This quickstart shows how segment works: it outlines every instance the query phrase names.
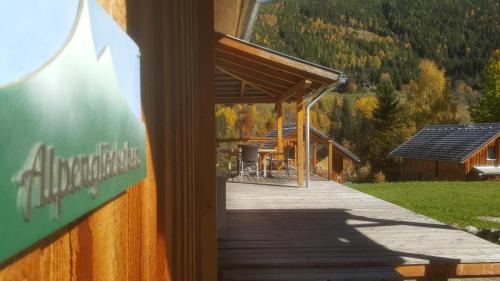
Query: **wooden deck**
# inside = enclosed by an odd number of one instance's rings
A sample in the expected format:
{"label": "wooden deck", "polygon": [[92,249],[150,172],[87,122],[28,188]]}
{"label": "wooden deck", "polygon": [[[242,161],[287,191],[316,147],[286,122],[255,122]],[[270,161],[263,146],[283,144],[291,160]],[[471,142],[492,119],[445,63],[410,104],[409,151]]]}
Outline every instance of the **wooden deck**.
{"label": "wooden deck", "polygon": [[445,280],[449,277],[486,276],[500,276],[500,246],[479,238],[403,208],[335,183],[323,181],[313,183],[309,189],[280,186],[227,183],[227,212],[226,227],[219,239],[219,254],[220,280],[227,281],[274,280],[292,281],[305,280],[396,280],[422,278],[429,280]]}

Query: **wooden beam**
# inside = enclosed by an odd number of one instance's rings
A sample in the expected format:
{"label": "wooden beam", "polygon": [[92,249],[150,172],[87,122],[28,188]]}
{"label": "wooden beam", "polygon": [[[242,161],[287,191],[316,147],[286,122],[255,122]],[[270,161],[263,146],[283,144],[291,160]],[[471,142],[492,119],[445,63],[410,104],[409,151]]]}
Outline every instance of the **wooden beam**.
{"label": "wooden beam", "polygon": [[[283,111],[282,104],[283,103],[280,102],[276,103],[277,115],[277,120],[276,118],[277,126],[277,152],[279,153],[283,153],[284,149],[283,144]],[[282,159],[282,155],[279,155],[279,159]]]}
{"label": "wooden beam", "polygon": [[251,66],[241,65],[234,61],[227,60],[223,58],[216,58],[216,66],[218,66],[230,70],[235,70],[239,72],[247,73],[256,79],[265,81],[288,88],[296,84],[297,80],[293,81],[289,81],[280,77],[273,73],[264,72],[256,69]]}
{"label": "wooden beam", "polygon": [[[191,195],[195,201],[193,209],[195,213],[197,222],[197,231],[191,235],[197,240],[196,249],[196,256],[197,272],[185,281],[190,280],[209,281],[217,279],[218,273],[217,255],[218,251],[217,222],[217,191],[215,166],[216,162],[215,108],[214,73],[215,66],[214,59],[215,42],[211,40],[208,30],[213,30],[214,14],[214,2],[198,0],[196,4],[198,15],[192,20],[198,23],[197,44],[198,55],[195,57],[197,74],[194,78],[197,93],[192,102],[186,106],[188,114],[195,116],[192,123],[198,126],[192,131],[196,134],[186,141],[194,140],[196,144],[194,155],[187,161],[193,161],[197,163],[187,162],[187,165],[191,165],[191,173],[198,175],[193,177],[197,187]],[[185,128],[177,131],[179,135],[190,135],[190,133],[179,133],[187,128]],[[176,155],[178,160],[183,156],[178,151]],[[182,277],[174,277],[175,280],[182,280]],[[184,120],[182,122],[188,126],[191,125]],[[196,109],[197,114],[193,113],[191,109]],[[183,45],[189,50],[189,45]],[[214,167],[214,169],[207,169],[207,167]],[[181,178],[192,180],[184,177],[185,173]]]}
{"label": "wooden beam", "polygon": [[251,137],[249,138],[220,138],[216,139],[216,142],[218,143],[222,143],[241,142],[271,142],[276,140],[274,138],[258,137]]}
{"label": "wooden beam", "polygon": [[[279,67],[267,64],[257,61],[251,59],[247,57],[241,56],[226,50],[216,49],[216,56],[225,58],[229,60],[237,60],[239,64],[248,66],[260,72],[264,72],[270,74],[271,72],[273,77],[280,77],[280,78],[290,82],[296,83],[305,77],[295,72],[286,71]],[[310,88],[317,89],[324,85],[331,83],[331,80],[325,81],[316,79],[314,76],[308,76],[312,82]]]}
{"label": "wooden beam", "polygon": [[265,101],[271,100],[266,96],[261,95],[263,94],[250,94],[247,92],[246,92],[244,97],[243,98],[239,97],[239,92],[235,92],[233,93],[229,92],[223,93],[217,92],[217,99],[223,100],[232,99],[237,100],[242,99],[246,99],[250,100],[254,99],[265,99]]}
{"label": "wooden beam", "polygon": [[311,84],[312,83],[310,80],[304,79],[302,80],[291,88],[289,89],[283,94],[279,97],[279,101],[285,101],[296,95],[301,94],[303,95],[304,90],[308,88]]}
{"label": "wooden beam", "polygon": [[271,96],[275,97],[281,95],[282,91],[282,89],[277,89],[275,88],[271,85],[264,83],[260,82],[256,83],[249,81],[252,78],[247,75],[233,72],[229,71],[219,67],[216,68],[220,70],[231,76],[241,81],[245,81],[247,84],[251,85],[256,88]]}
{"label": "wooden beam", "polygon": [[244,97],[245,87],[245,81],[241,81],[240,96],[242,98]]}
{"label": "wooden beam", "polygon": [[297,185],[300,187],[304,185],[304,163],[305,158],[304,135],[304,105],[303,98],[304,94],[302,90],[297,90],[296,95],[296,110],[297,114],[296,119],[297,144],[297,156],[296,160],[297,176]]}
{"label": "wooden beam", "polygon": [[312,169],[314,172],[317,162],[317,144],[315,141],[313,144],[312,162]]}
{"label": "wooden beam", "polygon": [[256,75],[245,71],[238,70],[234,68],[230,68],[226,67],[218,66],[219,67],[235,77],[238,77],[250,84],[257,85],[261,87],[266,87],[266,88],[275,92],[275,95],[280,95],[288,89],[288,86],[283,85],[257,77]]}
{"label": "wooden beam", "polygon": [[500,277],[500,263],[480,263],[458,264],[448,264],[444,263],[438,264],[405,265],[397,266],[393,269],[403,277],[408,279],[421,278],[426,278],[426,280],[432,280],[445,277],[448,278],[473,277]]}
{"label": "wooden beam", "polygon": [[251,60],[247,57],[241,56],[232,52],[226,50],[216,49],[216,58],[224,58],[228,60],[234,61],[238,61],[239,64],[249,66],[256,70],[261,72],[272,73],[273,75],[294,83],[304,77],[298,74],[285,71],[284,70],[274,66]]}
{"label": "wooden beam", "polygon": [[496,142],[496,166],[498,167],[500,164],[500,137],[499,137]]}
{"label": "wooden beam", "polygon": [[216,42],[216,50],[224,50],[262,62],[266,64],[272,65],[281,69],[286,70],[292,73],[296,73],[304,77],[313,77],[325,84],[333,83],[335,81],[339,79],[339,74],[332,70],[296,59],[264,49],[259,47],[224,35],[225,34],[215,32]]}
{"label": "wooden beam", "polygon": [[333,142],[334,141],[330,140],[328,142],[328,180],[333,180],[333,160],[334,162],[333,155]]}
{"label": "wooden beam", "polygon": [[243,98],[240,98],[236,96],[236,97],[232,98],[226,97],[216,97],[216,104],[247,104],[264,103],[273,104],[271,103],[276,103],[278,101],[274,98],[272,98],[266,97],[267,98],[259,97],[255,97],[255,98],[247,96]]}

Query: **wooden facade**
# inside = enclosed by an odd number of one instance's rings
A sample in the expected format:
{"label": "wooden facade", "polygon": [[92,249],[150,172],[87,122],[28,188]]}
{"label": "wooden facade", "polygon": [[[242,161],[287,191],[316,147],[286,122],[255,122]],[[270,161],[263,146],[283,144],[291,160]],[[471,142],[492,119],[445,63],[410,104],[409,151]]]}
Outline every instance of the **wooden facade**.
{"label": "wooden facade", "polygon": [[103,206],[37,243],[0,266],[0,281],[23,280],[180,280],[190,281],[207,280],[217,280],[217,242],[216,235],[215,190],[214,51],[213,37],[214,23],[214,1],[196,0],[98,0],[105,10],[129,33],[141,49],[141,85],[143,113],[148,133],[147,178]]}
{"label": "wooden facade", "polygon": [[[498,137],[485,144],[462,163],[458,162],[454,162],[433,160],[422,159],[402,158],[401,179],[409,181],[414,180],[452,181],[457,180],[476,180],[480,179],[477,173],[474,169],[475,166],[500,166],[500,137]],[[496,160],[487,160],[487,152],[489,148],[494,148],[496,155]]]}

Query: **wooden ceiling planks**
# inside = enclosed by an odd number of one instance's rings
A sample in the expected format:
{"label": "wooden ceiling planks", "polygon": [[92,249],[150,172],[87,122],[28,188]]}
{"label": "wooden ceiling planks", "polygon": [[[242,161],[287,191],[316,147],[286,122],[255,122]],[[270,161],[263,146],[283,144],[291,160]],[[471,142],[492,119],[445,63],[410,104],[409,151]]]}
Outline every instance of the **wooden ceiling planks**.
{"label": "wooden ceiling planks", "polygon": [[251,78],[248,74],[230,72],[221,68],[217,67],[220,71],[224,72],[227,74],[240,81],[240,82],[243,81],[248,84],[252,86],[273,97],[277,97],[281,95],[282,91],[283,90],[278,90],[276,89],[270,84],[264,81],[248,81],[252,79]]}
{"label": "wooden ceiling planks", "polygon": [[299,59],[284,55],[221,33],[215,32],[216,45],[215,50],[216,74],[215,72],[216,103],[273,103],[290,101],[295,98],[296,89],[299,88],[306,93],[332,83],[338,80],[341,72],[310,63]]}

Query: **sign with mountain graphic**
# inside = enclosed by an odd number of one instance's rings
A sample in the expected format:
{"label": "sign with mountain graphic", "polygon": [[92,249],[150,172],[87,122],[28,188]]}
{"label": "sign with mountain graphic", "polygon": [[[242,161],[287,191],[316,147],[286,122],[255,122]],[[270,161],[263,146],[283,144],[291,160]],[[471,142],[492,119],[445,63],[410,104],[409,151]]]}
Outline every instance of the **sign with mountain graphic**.
{"label": "sign with mountain graphic", "polygon": [[141,120],[139,50],[137,46],[117,24],[92,0],[33,0],[27,5],[22,1],[4,1],[0,3],[0,34],[4,40],[0,46],[0,261],[1,263],[50,234],[112,199],[146,176],[145,126]]}

